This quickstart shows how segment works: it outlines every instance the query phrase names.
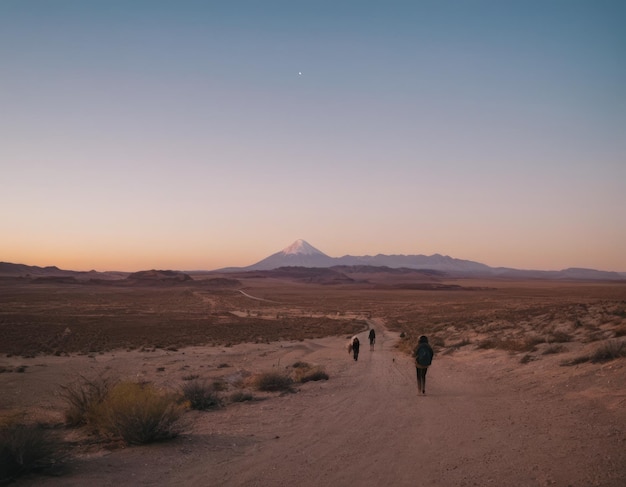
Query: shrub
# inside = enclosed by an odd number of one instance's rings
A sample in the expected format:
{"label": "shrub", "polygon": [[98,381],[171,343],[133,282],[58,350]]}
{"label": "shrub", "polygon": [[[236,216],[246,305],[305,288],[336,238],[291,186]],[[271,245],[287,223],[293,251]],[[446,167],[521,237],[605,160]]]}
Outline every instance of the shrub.
{"label": "shrub", "polygon": [[213,380],[212,387],[214,391],[224,391],[228,389],[228,383],[226,382],[222,379],[218,379],[214,381]]}
{"label": "shrub", "polygon": [[254,379],[254,384],[258,390],[267,392],[286,391],[291,391],[293,382],[291,378],[285,375],[275,372],[267,372],[257,375]]}
{"label": "shrub", "polygon": [[536,349],[536,345],[544,341],[536,337],[529,337],[521,340],[511,339],[500,339],[488,338],[478,343],[476,348],[483,349],[499,349],[510,352],[534,352]]}
{"label": "shrub", "polygon": [[534,360],[534,357],[530,354],[526,354],[520,359],[520,363],[522,364],[526,364]]}
{"label": "shrub", "polygon": [[626,342],[618,340],[609,340],[598,346],[596,350],[591,354],[590,359],[593,362],[601,362],[613,360],[622,357],[626,357]]}
{"label": "shrub", "polygon": [[564,361],[560,364],[563,366],[572,366],[576,365],[590,361],[590,357],[586,355],[582,355],[571,360]]}
{"label": "shrub", "polygon": [[7,421],[0,426],[0,483],[2,484],[20,475],[42,469],[55,463],[54,455],[59,451],[59,440],[40,425],[29,425]]}
{"label": "shrub", "polygon": [[304,383],[311,381],[328,380],[329,378],[328,374],[323,370],[319,368],[315,368],[305,373],[299,377],[299,382]]}
{"label": "shrub", "polygon": [[113,387],[103,401],[95,407],[92,415],[93,421],[99,432],[121,438],[128,444],[142,444],[174,437],[181,433],[183,429],[181,419],[183,408],[177,404],[174,396],[162,393],[149,384],[141,384],[130,382],[120,382]]}
{"label": "shrub", "polygon": [[252,394],[245,392],[241,391],[237,391],[230,395],[230,402],[234,403],[237,402],[242,402],[255,400]]}
{"label": "shrub", "polygon": [[200,381],[195,379],[188,382],[182,386],[182,391],[184,398],[188,401],[191,408],[197,410],[217,409],[221,406],[221,401],[213,386],[208,386],[205,381]]}
{"label": "shrub", "polygon": [[92,379],[79,375],[79,379],[67,385],[61,386],[60,396],[65,400],[67,407],[65,414],[66,423],[73,426],[89,422],[89,418],[95,407],[101,403],[106,397],[113,385],[115,381],[108,377],[102,375]]}
{"label": "shrub", "polygon": [[[295,371],[295,382],[305,383],[311,381],[326,380],[330,379],[328,375],[321,367],[313,367],[308,364],[300,362],[297,362],[298,366]],[[296,366],[294,363],[294,367]]]}
{"label": "shrub", "polygon": [[597,347],[595,351],[588,355],[583,355],[562,363],[563,366],[569,366],[576,365],[587,362],[592,362],[594,363],[610,361],[622,357],[626,357],[626,342],[618,340],[608,340]]}

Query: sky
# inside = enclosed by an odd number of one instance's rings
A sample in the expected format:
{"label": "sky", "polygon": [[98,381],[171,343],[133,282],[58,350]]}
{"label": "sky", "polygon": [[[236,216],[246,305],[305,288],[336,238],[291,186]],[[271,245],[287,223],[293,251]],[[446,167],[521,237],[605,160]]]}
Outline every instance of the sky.
{"label": "sky", "polygon": [[317,1],[0,0],[0,261],[78,270],[129,271],[148,269],[206,270],[251,265],[302,238],[327,255],[436,254],[520,269],[560,270],[571,266],[626,272],[626,2],[602,0],[509,0]]}

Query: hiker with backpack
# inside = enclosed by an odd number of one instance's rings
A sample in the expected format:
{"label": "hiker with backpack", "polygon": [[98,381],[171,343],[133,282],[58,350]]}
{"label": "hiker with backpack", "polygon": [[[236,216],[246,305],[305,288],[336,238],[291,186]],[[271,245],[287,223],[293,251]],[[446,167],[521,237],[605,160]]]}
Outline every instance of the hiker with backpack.
{"label": "hiker with backpack", "polygon": [[376,337],[375,330],[372,328],[369,333],[370,350],[374,350],[375,339]]}
{"label": "hiker with backpack", "polygon": [[431,365],[434,354],[433,350],[429,344],[427,336],[420,336],[418,343],[418,345],[414,351],[415,363],[417,376],[418,394],[420,391],[425,394],[426,375],[429,366]]}

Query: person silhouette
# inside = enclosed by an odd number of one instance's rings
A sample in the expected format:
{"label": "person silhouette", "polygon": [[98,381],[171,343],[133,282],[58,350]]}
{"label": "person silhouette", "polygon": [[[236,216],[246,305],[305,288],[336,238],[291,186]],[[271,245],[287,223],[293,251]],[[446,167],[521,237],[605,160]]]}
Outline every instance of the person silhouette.
{"label": "person silhouette", "polygon": [[352,341],[352,347],[353,357],[356,362],[358,359],[360,344],[359,338],[355,336]]}
{"label": "person silhouette", "polygon": [[376,336],[375,330],[372,328],[371,330],[370,328],[369,336],[368,336],[370,344],[370,350],[374,351],[374,347]]}
{"label": "person silhouette", "polygon": [[413,354],[415,359],[415,363],[417,378],[418,392],[425,394],[426,375],[429,366],[431,365],[434,354],[433,350],[429,344],[427,336],[420,336],[417,347],[415,349]]}

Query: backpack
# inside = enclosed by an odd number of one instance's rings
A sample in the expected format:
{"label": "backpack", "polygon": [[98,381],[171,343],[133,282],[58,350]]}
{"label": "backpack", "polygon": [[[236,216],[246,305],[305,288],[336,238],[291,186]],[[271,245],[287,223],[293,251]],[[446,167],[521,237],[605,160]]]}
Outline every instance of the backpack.
{"label": "backpack", "polygon": [[423,366],[427,366],[431,365],[432,359],[432,355],[428,347],[424,346],[419,346],[417,352],[417,360],[418,364]]}

